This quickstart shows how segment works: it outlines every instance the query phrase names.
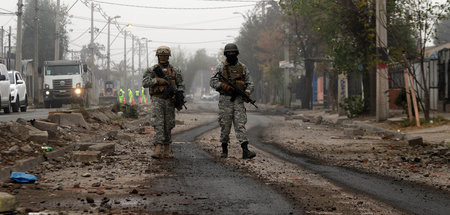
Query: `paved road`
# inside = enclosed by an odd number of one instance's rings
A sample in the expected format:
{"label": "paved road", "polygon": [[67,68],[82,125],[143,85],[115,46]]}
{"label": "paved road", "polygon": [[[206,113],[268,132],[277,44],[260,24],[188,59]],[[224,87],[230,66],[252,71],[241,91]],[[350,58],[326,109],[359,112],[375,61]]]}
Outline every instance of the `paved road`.
{"label": "paved road", "polygon": [[166,193],[163,197],[156,199],[151,203],[150,208],[164,208],[168,211],[178,211],[183,213],[194,214],[300,214],[295,209],[291,202],[268,186],[261,182],[234,171],[223,164],[215,161],[211,155],[201,149],[194,143],[190,143],[195,137],[208,130],[217,126],[217,123],[213,123],[208,126],[201,127],[175,136],[175,141],[188,141],[184,144],[180,144],[174,150],[176,159],[173,161],[171,170],[176,174],[168,177],[162,177],[153,182],[153,188],[157,191]]}
{"label": "paved road", "polygon": [[0,121],[15,121],[19,118],[22,118],[26,120],[37,119],[46,118],[48,117],[48,113],[51,112],[59,110],[66,110],[63,108],[64,109],[59,108],[61,109],[50,108],[52,109],[28,109],[27,112],[12,112],[8,114],[3,113],[3,110],[0,114]]}
{"label": "paved road", "polygon": [[449,214],[450,208],[450,196],[447,194],[435,189],[401,181],[397,181],[393,179],[361,173],[357,171],[337,166],[322,165],[321,162],[310,157],[306,157],[300,154],[277,147],[276,145],[264,143],[258,139],[261,133],[261,129],[269,125],[270,119],[264,116],[249,114],[249,135],[254,146],[258,148],[274,155],[286,161],[300,166],[313,171],[331,180],[347,187],[376,198],[397,208],[416,214],[430,215],[434,214],[438,215],[445,214]]}

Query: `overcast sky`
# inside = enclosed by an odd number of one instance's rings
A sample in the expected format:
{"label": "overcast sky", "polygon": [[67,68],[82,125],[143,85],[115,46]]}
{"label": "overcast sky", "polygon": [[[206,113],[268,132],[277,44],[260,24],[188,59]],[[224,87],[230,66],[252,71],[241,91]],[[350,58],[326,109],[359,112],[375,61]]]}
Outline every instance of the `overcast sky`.
{"label": "overcast sky", "polygon": [[[106,20],[99,11],[110,17],[121,16],[117,19],[121,29],[127,24],[133,24],[127,30],[137,37],[152,40],[149,44],[151,62],[155,63],[154,52],[155,48],[161,45],[167,45],[172,48],[180,47],[188,52],[192,53],[198,49],[205,48],[208,54],[215,55],[227,42],[232,42],[239,33],[239,29],[244,21],[243,15],[253,8],[259,0],[125,0],[93,0],[97,8],[94,15],[94,26],[100,30],[106,25]],[[91,0],[60,0],[62,4],[69,7],[73,6],[70,10],[72,24],[66,27],[69,32],[69,50],[78,50],[90,42],[90,8],[84,2],[90,4]],[[123,51],[124,39],[121,33],[111,46],[111,59],[116,62],[123,60]],[[14,36],[17,22],[16,16],[0,15],[0,25],[6,29],[12,26]],[[0,12],[17,12],[17,0],[1,0]],[[106,46],[107,36],[107,27],[99,35],[95,41]],[[118,35],[119,30],[115,25],[111,25],[111,41]],[[128,36],[127,49],[131,48],[131,40]],[[30,0],[24,0],[25,3],[34,2]]]}

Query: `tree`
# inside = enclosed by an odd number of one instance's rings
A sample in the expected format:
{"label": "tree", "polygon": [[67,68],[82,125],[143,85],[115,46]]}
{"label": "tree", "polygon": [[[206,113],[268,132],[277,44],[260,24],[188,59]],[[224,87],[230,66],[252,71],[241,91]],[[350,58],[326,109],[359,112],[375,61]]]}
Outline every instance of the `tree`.
{"label": "tree", "polygon": [[217,64],[216,57],[208,56],[205,49],[198,49],[195,53],[187,62],[186,67],[186,71],[184,74],[184,79],[187,93],[193,91],[195,86],[199,86],[203,89],[209,89],[209,81],[212,74],[210,68],[215,66]]}
{"label": "tree", "polygon": [[450,19],[446,19],[440,21],[437,27],[436,37],[434,41],[435,44],[438,45],[442,45],[448,43],[450,43]]}
{"label": "tree", "polygon": [[428,84],[428,75],[425,74],[425,68],[424,64],[425,60],[425,49],[428,43],[430,43],[436,36],[435,28],[439,22],[439,21],[444,20],[449,12],[450,0],[447,0],[442,3],[435,2],[431,0],[405,0],[402,4],[398,4],[398,11],[396,15],[398,17],[403,17],[413,31],[418,48],[418,56],[410,58],[411,61],[419,63],[419,68],[417,69],[406,62],[405,63],[408,68],[409,72],[413,74],[417,84],[423,93],[423,97],[420,102],[423,102],[423,109],[425,120],[430,120],[430,90]]}
{"label": "tree", "polygon": [[282,88],[278,87],[282,85],[282,76],[280,76],[280,70],[278,66],[279,61],[282,60],[282,43],[284,39],[284,32],[280,26],[283,15],[280,6],[271,0],[265,14],[255,12],[266,6],[261,3],[257,4],[254,11],[246,15],[246,21],[241,28],[240,33],[235,42],[238,46],[240,50],[239,58],[247,67],[255,84],[255,98],[261,102],[269,101],[272,103],[277,103],[281,102]]}
{"label": "tree", "polygon": [[[39,36],[38,40],[39,46],[39,62],[41,65],[43,61],[54,59],[55,41],[56,32],[55,27],[55,18],[57,13],[55,1],[45,0],[40,0],[38,6],[38,11],[37,15],[39,23]],[[22,47],[24,58],[32,59],[34,56],[34,37],[35,27],[34,23],[35,17],[35,1],[28,0],[25,4],[25,8],[23,16],[23,38],[30,38],[28,39],[24,39]],[[69,23],[68,17],[67,8],[64,5],[59,12],[60,16],[60,45],[60,59],[63,55],[68,46],[68,40],[67,31],[64,27]]]}

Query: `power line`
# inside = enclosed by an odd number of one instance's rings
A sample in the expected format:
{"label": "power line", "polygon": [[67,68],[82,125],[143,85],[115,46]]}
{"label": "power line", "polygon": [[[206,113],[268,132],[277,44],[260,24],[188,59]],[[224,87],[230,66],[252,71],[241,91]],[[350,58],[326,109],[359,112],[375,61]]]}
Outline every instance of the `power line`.
{"label": "power line", "polygon": [[1,10],[5,11],[9,13],[16,14],[14,12],[3,8],[0,8],[0,10]]}
{"label": "power line", "polygon": [[229,39],[220,40],[208,41],[192,42],[178,42],[162,41],[153,41],[151,42],[157,43],[161,43],[178,44],[184,45],[189,44],[199,44],[210,43],[223,42],[232,40],[231,38]]}
{"label": "power line", "polygon": [[[150,25],[138,24],[128,23],[126,24],[130,24],[134,27],[146,28],[153,29],[173,30],[183,30],[202,31],[209,31],[207,30],[213,31],[232,30],[238,30],[241,28],[188,28],[178,27],[158,26]],[[91,21],[90,20],[92,19],[85,17],[77,16],[73,16],[73,18],[74,18]],[[107,23],[107,21],[106,20],[94,19],[94,21],[99,22]],[[124,23],[119,23],[119,25],[127,25]]]}
{"label": "power line", "polygon": [[219,7],[215,7],[195,8],[181,8],[165,7],[145,6],[141,5],[137,5],[118,3],[107,2],[95,0],[93,1],[95,2],[112,5],[130,7],[140,8],[153,9],[173,10],[208,10],[223,9],[236,8],[247,7],[256,6],[253,4],[245,5],[227,6]]}

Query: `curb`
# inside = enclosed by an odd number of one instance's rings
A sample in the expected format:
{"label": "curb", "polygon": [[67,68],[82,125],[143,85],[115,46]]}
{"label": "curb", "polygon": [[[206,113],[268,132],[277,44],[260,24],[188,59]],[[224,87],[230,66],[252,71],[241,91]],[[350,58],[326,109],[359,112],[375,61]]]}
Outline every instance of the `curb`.
{"label": "curb", "polygon": [[[403,140],[408,139],[409,135],[401,133],[395,132],[382,128],[359,121],[354,121],[350,119],[346,118],[339,118],[337,119],[325,116],[319,115],[323,117],[323,120],[327,122],[327,123],[345,126],[354,126],[357,128],[366,130],[377,134],[380,135],[386,136],[387,135],[393,135],[394,138],[399,138],[397,139]],[[313,118],[318,116],[308,114],[308,117],[312,117]]]}
{"label": "curb", "polygon": [[68,152],[73,151],[75,147],[75,144],[67,146],[66,146],[60,149],[40,155],[39,156],[23,160],[18,161],[14,166],[7,167],[1,170],[0,171],[0,182],[6,182],[10,177],[11,172],[15,171],[16,172],[25,172],[33,169],[40,165],[41,165],[42,162],[59,157],[67,153]]}

